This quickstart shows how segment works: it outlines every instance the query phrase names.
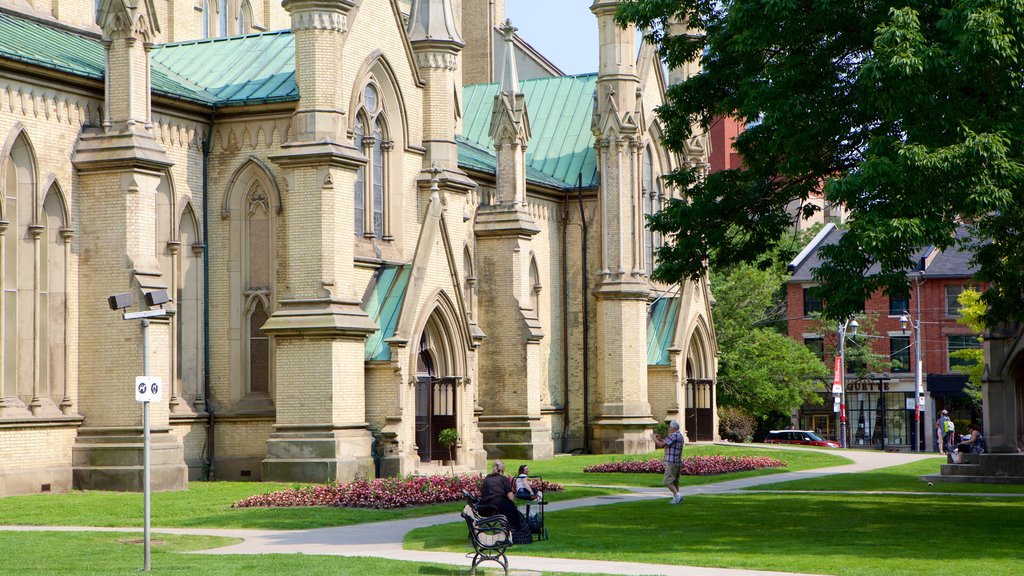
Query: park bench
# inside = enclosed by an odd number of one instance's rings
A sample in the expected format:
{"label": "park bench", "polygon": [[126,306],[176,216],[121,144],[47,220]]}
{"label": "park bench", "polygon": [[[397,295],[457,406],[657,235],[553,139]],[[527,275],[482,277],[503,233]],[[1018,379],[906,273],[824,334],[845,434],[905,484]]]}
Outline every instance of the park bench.
{"label": "park bench", "polygon": [[494,561],[501,565],[506,575],[508,574],[508,561],[505,551],[513,545],[511,528],[507,519],[502,515],[482,516],[478,513],[478,509],[471,501],[463,508],[462,517],[466,520],[469,531],[469,537],[472,543],[475,553],[472,564],[472,573],[475,574],[476,567],[484,561]]}

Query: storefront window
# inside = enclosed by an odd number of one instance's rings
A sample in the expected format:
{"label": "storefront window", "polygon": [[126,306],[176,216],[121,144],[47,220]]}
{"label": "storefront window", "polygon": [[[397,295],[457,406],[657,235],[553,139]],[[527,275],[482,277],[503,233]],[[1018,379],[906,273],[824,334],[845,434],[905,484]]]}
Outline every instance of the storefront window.
{"label": "storefront window", "polygon": [[880,448],[892,446],[906,446],[911,444],[910,434],[913,429],[914,414],[912,400],[914,394],[903,392],[859,392],[848,395],[847,405],[851,430],[851,445]]}

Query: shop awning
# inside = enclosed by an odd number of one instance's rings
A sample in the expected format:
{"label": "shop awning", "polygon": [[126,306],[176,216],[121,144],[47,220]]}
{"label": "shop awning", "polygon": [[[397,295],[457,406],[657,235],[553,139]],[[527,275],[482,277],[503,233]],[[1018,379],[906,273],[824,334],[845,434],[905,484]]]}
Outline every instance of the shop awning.
{"label": "shop awning", "polygon": [[934,396],[955,396],[964,395],[964,388],[968,382],[968,377],[963,374],[927,374],[927,390]]}

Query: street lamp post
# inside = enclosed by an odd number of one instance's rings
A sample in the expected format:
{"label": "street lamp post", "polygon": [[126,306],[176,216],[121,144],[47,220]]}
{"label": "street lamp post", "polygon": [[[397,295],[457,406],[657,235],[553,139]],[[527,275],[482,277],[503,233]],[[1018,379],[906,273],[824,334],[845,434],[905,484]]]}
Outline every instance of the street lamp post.
{"label": "street lamp post", "polygon": [[845,363],[845,342],[848,331],[852,331],[852,333],[855,337],[859,324],[852,316],[838,326],[837,330],[839,338],[839,355],[840,357],[839,370],[841,374],[840,381],[840,443],[842,448],[847,448],[847,422],[845,396],[846,364]]}
{"label": "street lamp post", "polygon": [[913,452],[920,452],[921,408],[923,401],[923,389],[922,380],[923,368],[921,338],[921,323],[920,318],[913,320],[907,310],[900,317],[901,329],[905,333],[908,326],[915,332],[915,417],[914,443]]}

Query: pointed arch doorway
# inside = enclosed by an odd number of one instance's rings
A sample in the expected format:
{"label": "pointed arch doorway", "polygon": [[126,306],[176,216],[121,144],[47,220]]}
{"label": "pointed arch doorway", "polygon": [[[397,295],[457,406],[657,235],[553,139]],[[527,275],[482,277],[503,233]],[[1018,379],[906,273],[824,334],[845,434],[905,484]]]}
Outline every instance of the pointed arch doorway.
{"label": "pointed arch doorway", "polygon": [[711,362],[703,332],[697,329],[691,339],[685,364],[685,426],[690,439],[694,441],[713,441],[715,436],[714,421],[715,393],[715,383],[711,375]]}
{"label": "pointed arch doorway", "polygon": [[418,346],[415,400],[415,437],[418,455],[421,462],[448,459],[448,448],[439,442],[438,435],[446,428],[458,428],[457,391],[461,378],[458,374],[458,364],[455,360],[455,350],[448,331],[435,312],[428,321],[420,337]]}

